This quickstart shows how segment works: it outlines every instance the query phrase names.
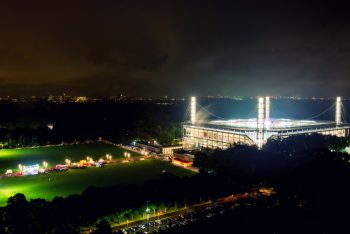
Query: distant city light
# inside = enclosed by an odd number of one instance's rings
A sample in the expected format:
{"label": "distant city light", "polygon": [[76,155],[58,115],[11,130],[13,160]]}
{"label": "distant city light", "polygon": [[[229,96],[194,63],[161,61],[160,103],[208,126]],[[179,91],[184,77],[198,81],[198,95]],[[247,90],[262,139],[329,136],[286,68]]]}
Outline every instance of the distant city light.
{"label": "distant city light", "polygon": [[49,130],[53,130],[54,126],[53,124],[48,124],[47,126]]}

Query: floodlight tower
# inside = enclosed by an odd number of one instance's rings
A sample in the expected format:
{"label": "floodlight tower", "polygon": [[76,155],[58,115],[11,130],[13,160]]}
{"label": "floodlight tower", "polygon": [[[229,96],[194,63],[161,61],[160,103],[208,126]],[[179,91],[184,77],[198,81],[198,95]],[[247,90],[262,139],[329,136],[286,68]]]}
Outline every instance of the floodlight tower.
{"label": "floodlight tower", "polygon": [[190,118],[191,124],[195,124],[196,122],[196,97],[192,96],[194,97],[191,97],[190,109],[191,113],[190,114]]}
{"label": "floodlight tower", "polygon": [[335,119],[336,125],[339,125],[341,122],[341,113],[342,115],[341,110],[342,104],[341,97],[337,97],[336,100],[336,108]]}
{"label": "floodlight tower", "polygon": [[264,114],[264,98],[260,97],[258,99],[258,108],[257,125],[257,144],[259,149],[261,149],[263,144],[264,138],[264,119],[265,121]]}
{"label": "floodlight tower", "polygon": [[265,98],[265,127],[268,128],[269,128],[270,124],[270,98],[271,97],[267,96]]}

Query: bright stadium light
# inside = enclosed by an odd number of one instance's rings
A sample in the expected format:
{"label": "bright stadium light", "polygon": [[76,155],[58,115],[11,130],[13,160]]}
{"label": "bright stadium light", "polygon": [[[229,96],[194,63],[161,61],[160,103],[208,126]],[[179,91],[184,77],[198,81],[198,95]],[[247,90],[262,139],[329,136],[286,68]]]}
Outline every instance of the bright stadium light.
{"label": "bright stadium light", "polygon": [[341,97],[337,97],[336,100],[336,112],[335,121],[338,126],[341,122],[341,108],[342,104]]}
{"label": "bright stadium light", "polygon": [[266,96],[268,97],[265,97],[265,116],[266,120],[269,120],[270,118],[270,97]]}
{"label": "bright stadium light", "polygon": [[263,144],[263,140],[264,120],[264,98],[260,97],[258,100],[258,110],[257,127],[257,131],[258,129],[257,136],[257,144],[259,149],[261,148]]}
{"label": "bright stadium light", "polygon": [[258,126],[257,124],[258,129],[262,129],[263,128],[264,118],[264,100],[263,98],[259,98],[258,103],[258,117],[257,122]]}
{"label": "bright stadium light", "polygon": [[268,130],[270,127],[270,97],[268,96],[266,97],[265,98],[265,126]]}
{"label": "bright stadium light", "polygon": [[191,116],[190,121],[191,119],[191,124],[195,124],[196,122],[196,97],[191,97],[191,102],[190,107],[191,112],[190,114]]}

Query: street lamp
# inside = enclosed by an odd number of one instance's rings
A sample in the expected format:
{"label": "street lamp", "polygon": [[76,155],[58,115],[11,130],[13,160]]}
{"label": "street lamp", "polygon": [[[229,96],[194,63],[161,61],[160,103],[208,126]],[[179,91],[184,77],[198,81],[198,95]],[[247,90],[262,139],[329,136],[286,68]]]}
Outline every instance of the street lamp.
{"label": "street lamp", "polygon": [[71,161],[72,160],[66,159],[65,161],[67,165],[70,165]]}
{"label": "street lamp", "polygon": [[149,218],[150,208],[147,206],[146,211],[147,217],[147,221]]}
{"label": "street lamp", "polygon": [[112,155],[108,154],[106,154],[106,159],[108,160],[112,160]]}
{"label": "street lamp", "polygon": [[43,166],[46,170],[48,166],[48,163],[45,161],[43,161]]}

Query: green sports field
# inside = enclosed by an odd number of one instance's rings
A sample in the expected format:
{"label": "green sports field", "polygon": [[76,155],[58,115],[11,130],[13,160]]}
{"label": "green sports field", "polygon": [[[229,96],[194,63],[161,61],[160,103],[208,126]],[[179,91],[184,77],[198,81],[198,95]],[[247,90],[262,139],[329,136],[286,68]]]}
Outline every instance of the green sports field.
{"label": "green sports field", "polygon": [[[148,160],[134,162],[113,164],[100,168],[73,169],[63,172],[53,172],[48,174],[28,176],[12,177],[4,178],[0,179],[0,206],[5,205],[8,198],[17,193],[22,193],[26,195],[27,199],[36,198],[42,198],[50,200],[57,196],[66,196],[70,194],[80,193],[86,188],[90,186],[108,186],[118,184],[141,184],[149,180],[159,178],[164,170],[179,176],[193,176],[193,172],[177,167],[169,163],[150,159]],[[20,150],[3,150],[0,154],[0,166],[7,169],[1,163],[5,162],[9,165],[21,163],[25,162],[32,163],[43,160],[50,162],[60,163],[69,153],[71,159],[79,160],[89,155],[92,157],[98,157],[110,153],[115,157],[123,157],[124,149],[102,144],[86,144],[81,145],[44,147],[39,148]]]}
{"label": "green sports field", "polygon": [[[115,158],[119,158],[124,157],[124,153],[126,150],[112,145],[100,143],[94,143],[90,144],[83,144],[69,145],[59,146],[39,147],[35,148],[13,149],[4,149],[0,150],[0,173],[4,173],[8,169],[17,169],[18,164],[27,165],[39,164],[41,165],[43,161],[48,161],[49,167],[53,167],[57,164],[64,164],[66,158],[70,159],[72,162],[76,162],[89,156],[96,160],[102,157],[105,157],[106,154],[111,154]],[[138,154],[130,151],[131,157],[138,156]]]}
{"label": "green sports field", "polygon": [[189,176],[193,175],[193,172],[177,167],[169,163],[151,159],[147,160],[127,163],[123,163],[108,165],[102,168],[72,169],[68,171],[40,175],[15,177],[0,179],[0,205],[4,205],[9,197],[17,193],[24,193],[28,199],[33,198],[44,198],[49,200],[57,196],[66,196],[70,194],[79,193],[89,186],[107,186],[117,184],[141,184],[148,180],[159,178],[164,170],[179,176]]}

